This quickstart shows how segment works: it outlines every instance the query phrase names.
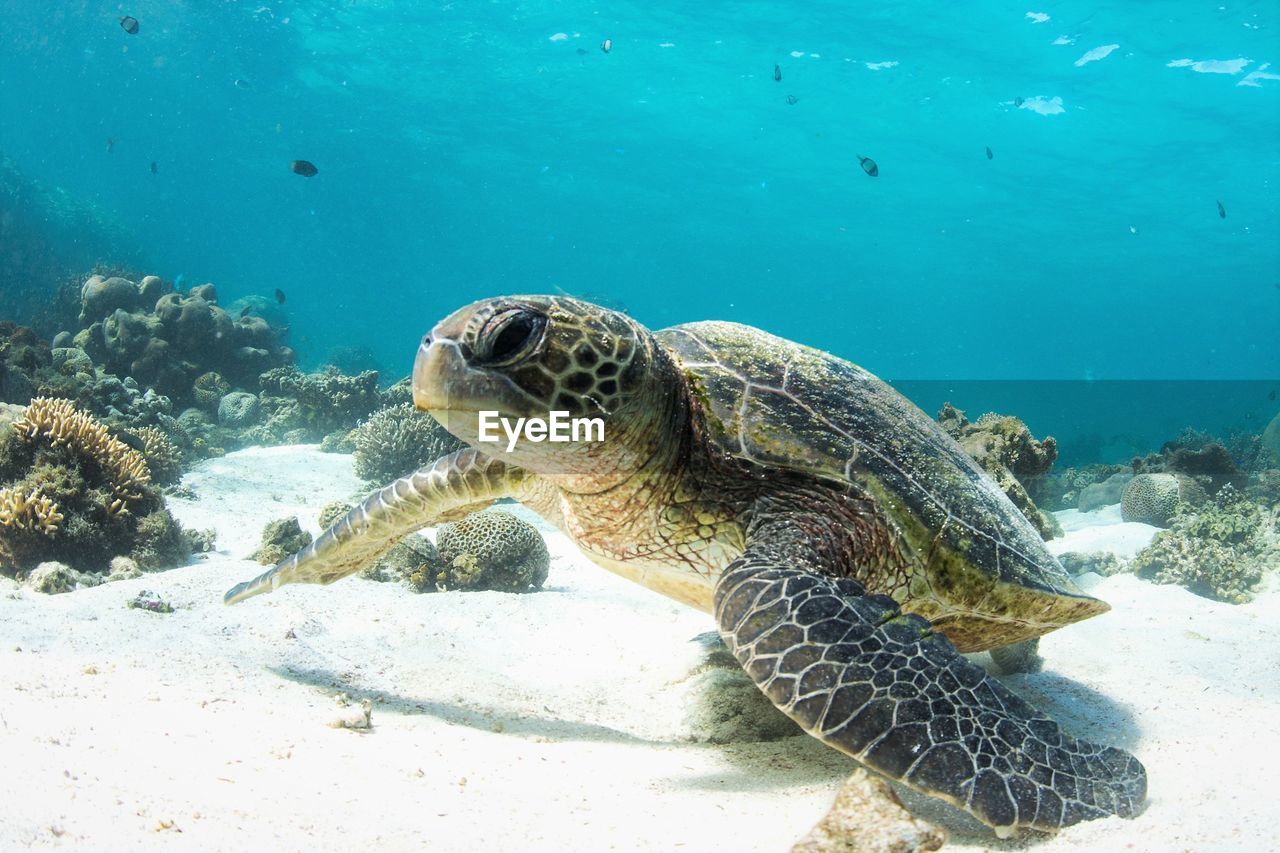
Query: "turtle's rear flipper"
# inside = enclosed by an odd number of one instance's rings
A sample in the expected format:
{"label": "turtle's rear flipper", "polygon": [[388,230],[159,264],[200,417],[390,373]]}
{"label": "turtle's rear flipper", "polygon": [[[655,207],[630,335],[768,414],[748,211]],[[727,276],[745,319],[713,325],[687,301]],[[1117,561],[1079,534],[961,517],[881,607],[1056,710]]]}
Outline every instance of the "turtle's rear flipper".
{"label": "turtle's rear flipper", "polygon": [[857,581],[818,575],[824,556],[806,539],[813,526],[773,524],[752,532],[746,552],[726,569],[715,590],[715,613],[723,639],[745,670],[773,702],[811,734],[888,777],[958,805],[1004,835],[1019,826],[1051,831],[1080,821],[1109,815],[1132,816],[1145,799],[1146,773],[1137,759],[1123,751],[1078,740],[967,660],[922,617],[904,613],[885,596],[868,596]]}
{"label": "turtle's rear flipper", "polygon": [[422,527],[460,518],[516,491],[526,475],[523,471],[468,448],[458,451],[375,492],[321,534],[315,541],[262,575],[233,587],[224,595],[225,604],[233,604],[291,583],[330,584],[367,566],[403,537]]}

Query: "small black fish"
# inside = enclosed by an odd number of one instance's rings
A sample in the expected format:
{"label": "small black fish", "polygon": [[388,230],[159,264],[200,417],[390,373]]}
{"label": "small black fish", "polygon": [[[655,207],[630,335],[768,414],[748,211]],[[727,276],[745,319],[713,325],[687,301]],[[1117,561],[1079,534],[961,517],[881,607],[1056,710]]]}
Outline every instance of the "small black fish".
{"label": "small black fish", "polygon": [[781,70],[779,65],[775,64],[773,73],[773,77],[776,82],[781,82],[782,78]]}
{"label": "small black fish", "polygon": [[788,95],[786,100],[789,105],[793,105],[798,102],[798,98],[793,95]]}
{"label": "small black fish", "polygon": [[877,177],[879,173],[877,164],[870,158],[863,157],[860,155],[856,155],[860,161],[860,164],[864,172],[871,177]]}
{"label": "small black fish", "polygon": [[137,19],[127,15],[120,18],[120,24],[121,26],[127,34],[134,35],[139,32],[139,23]]}
{"label": "small black fish", "polygon": [[1025,101],[1022,97],[1016,97],[1013,102],[1015,107],[1021,107]]}
{"label": "small black fish", "polygon": [[577,55],[585,55],[589,52],[584,48],[579,47],[576,50]]}
{"label": "small black fish", "polygon": [[1225,219],[1227,214],[1224,207],[1221,201],[1217,201],[1217,207],[1220,218]]}
{"label": "small black fish", "polygon": [[987,159],[992,160],[994,156],[992,150],[988,145],[985,150]]}
{"label": "small black fish", "polygon": [[286,300],[286,297],[284,293],[281,289],[276,288],[273,293],[276,302],[280,304],[284,304]]}
{"label": "small black fish", "polygon": [[150,170],[153,175],[158,173],[158,163],[154,160],[150,162]]}
{"label": "small black fish", "polygon": [[291,164],[291,171],[301,176],[309,178],[314,176],[318,173],[318,169],[312,162],[305,160],[294,160]]}
{"label": "small black fish", "polygon": [[115,438],[132,449],[141,453],[145,453],[145,445],[142,439],[130,432],[124,431],[115,432]]}
{"label": "small black fish", "polygon": [[1277,399],[1277,391],[1273,389],[1269,394],[1268,397],[1269,400],[1274,401]]}
{"label": "small black fish", "polygon": [[606,54],[610,52],[612,47],[612,43],[611,39],[607,38],[602,41],[601,46],[601,50]]}
{"label": "small black fish", "polygon": [[112,137],[108,137],[106,141],[107,143],[107,153],[112,153],[116,140]]}

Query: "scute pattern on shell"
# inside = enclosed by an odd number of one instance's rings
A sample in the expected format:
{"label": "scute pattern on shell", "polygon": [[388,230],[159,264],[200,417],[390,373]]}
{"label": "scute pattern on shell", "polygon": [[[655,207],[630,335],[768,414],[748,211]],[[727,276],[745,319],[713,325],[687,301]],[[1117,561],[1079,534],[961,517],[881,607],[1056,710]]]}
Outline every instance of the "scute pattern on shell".
{"label": "scute pattern on shell", "polygon": [[549,553],[542,537],[534,527],[510,513],[499,511],[488,511],[473,514],[460,521],[441,525],[437,532],[437,545],[446,573],[463,574],[452,585],[476,589],[523,591],[540,588],[545,581],[549,571]]}
{"label": "scute pattern on shell", "polygon": [[1064,572],[1017,509],[962,449],[919,409],[870,372],[827,353],[738,324],[710,320],[679,326],[656,333],[659,339],[679,356],[688,375],[700,388],[703,403],[713,421],[711,439],[732,457],[767,466],[800,472],[868,490],[888,516],[899,522],[909,515],[918,520],[931,539],[911,544],[921,565],[932,557],[919,551],[940,542],[998,580],[1069,598],[1078,597]]}

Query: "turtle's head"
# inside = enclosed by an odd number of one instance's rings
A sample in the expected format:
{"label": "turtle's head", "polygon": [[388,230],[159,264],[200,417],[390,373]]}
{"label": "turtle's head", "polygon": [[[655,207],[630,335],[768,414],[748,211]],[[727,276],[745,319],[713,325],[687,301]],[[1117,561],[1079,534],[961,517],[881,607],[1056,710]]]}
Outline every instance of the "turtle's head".
{"label": "turtle's head", "polygon": [[566,297],[522,296],[487,299],[459,309],[434,327],[421,343],[414,368],[413,389],[416,407],[429,412],[451,433],[485,453],[559,481],[566,489],[595,491],[612,486],[645,464],[668,437],[678,404],[679,375],[671,358],[646,329],[624,314]]}

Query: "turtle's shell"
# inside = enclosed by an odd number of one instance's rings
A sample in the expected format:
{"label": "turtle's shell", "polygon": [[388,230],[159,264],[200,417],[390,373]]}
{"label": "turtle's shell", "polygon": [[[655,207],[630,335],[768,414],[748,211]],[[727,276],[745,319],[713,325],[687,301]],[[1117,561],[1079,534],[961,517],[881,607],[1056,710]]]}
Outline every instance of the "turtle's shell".
{"label": "turtle's shell", "polygon": [[883,591],[935,622],[961,650],[990,647],[1027,638],[1108,609],[1076,588],[1032,526],[991,479],[932,419],[883,381],[858,366],[825,353],[740,324],[710,321],[677,326],[657,333],[658,339],[677,355],[706,414],[710,441],[728,455],[769,468],[787,469],[838,485],[851,484],[875,501],[904,564],[900,582],[886,581]]}

